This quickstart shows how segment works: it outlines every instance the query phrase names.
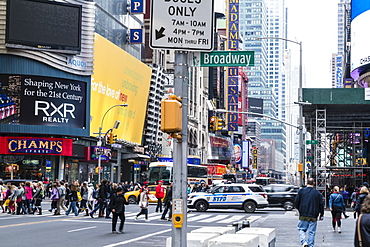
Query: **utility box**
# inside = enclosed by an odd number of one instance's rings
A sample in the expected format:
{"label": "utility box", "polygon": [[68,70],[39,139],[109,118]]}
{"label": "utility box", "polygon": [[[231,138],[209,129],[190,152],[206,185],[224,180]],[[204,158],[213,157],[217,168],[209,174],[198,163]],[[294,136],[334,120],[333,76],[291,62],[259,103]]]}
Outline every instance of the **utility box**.
{"label": "utility box", "polygon": [[166,133],[177,133],[182,131],[182,103],[175,99],[163,99],[161,102],[161,130]]}

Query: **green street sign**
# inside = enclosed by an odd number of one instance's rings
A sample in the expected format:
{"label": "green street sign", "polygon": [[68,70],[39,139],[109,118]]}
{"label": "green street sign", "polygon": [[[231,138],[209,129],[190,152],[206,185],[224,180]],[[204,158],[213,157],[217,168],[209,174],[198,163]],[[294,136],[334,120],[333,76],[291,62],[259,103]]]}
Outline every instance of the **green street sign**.
{"label": "green street sign", "polygon": [[229,67],[250,66],[254,66],[254,51],[214,51],[212,52],[201,52],[200,55],[200,66],[203,67]]}
{"label": "green street sign", "polygon": [[317,145],[318,144],[318,140],[306,140],[306,145],[311,145],[309,144],[313,145]]}

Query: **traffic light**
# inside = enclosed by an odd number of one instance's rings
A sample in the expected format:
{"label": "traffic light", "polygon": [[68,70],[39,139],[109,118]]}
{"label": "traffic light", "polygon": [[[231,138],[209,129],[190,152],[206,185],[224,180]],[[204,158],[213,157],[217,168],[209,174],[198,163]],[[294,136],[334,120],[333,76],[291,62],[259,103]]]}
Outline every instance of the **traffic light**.
{"label": "traffic light", "polygon": [[224,126],[223,121],[223,120],[217,117],[216,118],[215,129],[218,130],[222,130],[223,128],[223,124]]}
{"label": "traffic light", "polygon": [[163,99],[161,102],[161,130],[166,133],[177,133],[182,131],[182,104],[178,98],[174,95],[170,95],[170,99]]}
{"label": "traffic light", "polygon": [[117,140],[117,134],[111,133],[109,136],[109,143],[112,144],[116,142]]}
{"label": "traffic light", "polygon": [[212,131],[216,131],[216,123],[217,117],[213,116],[210,118],[209,130]]}

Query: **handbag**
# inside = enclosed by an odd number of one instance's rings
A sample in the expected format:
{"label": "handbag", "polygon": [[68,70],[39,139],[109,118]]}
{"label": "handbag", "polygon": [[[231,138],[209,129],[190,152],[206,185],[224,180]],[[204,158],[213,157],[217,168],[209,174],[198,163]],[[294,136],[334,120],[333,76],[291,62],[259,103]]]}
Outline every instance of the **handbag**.
{"label": "handbag", "polygon": [[11,199],[6,199],[3,205],[4,206],[6,207],[9,206],[10,200]]}
{"label": "handbag", "polygon": [[77,196],[78,202],[82,201],[81,193],[78,191],[77,192]]}
{"label": "handbag", "polygon": [[357,225],[357,229],[358,239],[359,245],[360,247],[364,246],[362,244],[362,239],[360,227],[360,223],[362,215],[361,213],[358,218]]}

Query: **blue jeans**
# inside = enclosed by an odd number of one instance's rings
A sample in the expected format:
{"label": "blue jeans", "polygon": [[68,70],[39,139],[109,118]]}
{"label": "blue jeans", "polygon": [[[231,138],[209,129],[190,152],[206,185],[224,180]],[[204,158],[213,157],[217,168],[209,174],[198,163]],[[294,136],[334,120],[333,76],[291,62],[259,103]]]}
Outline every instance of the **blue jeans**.
{"label": "blue jeans", "polygon": [[76,201],[71,201],[68,209],[65,214],[68,215],[70,212],[72,208],[72,206],[75,214],[75,216],[78,216],[79,212],[76,206],[77,201],[76,203]]}
{"label": "blue jeans", "polygon": [[[306,242],[307,243],[309,247],[313,247],[314,245],[315,235],[316,233],[317,221],[303,221],[299,220],[298,225],[298,231],[300,239],[300,241],[302,245]],[[306,241],[306,233],[307,231],[308,238]]]}

